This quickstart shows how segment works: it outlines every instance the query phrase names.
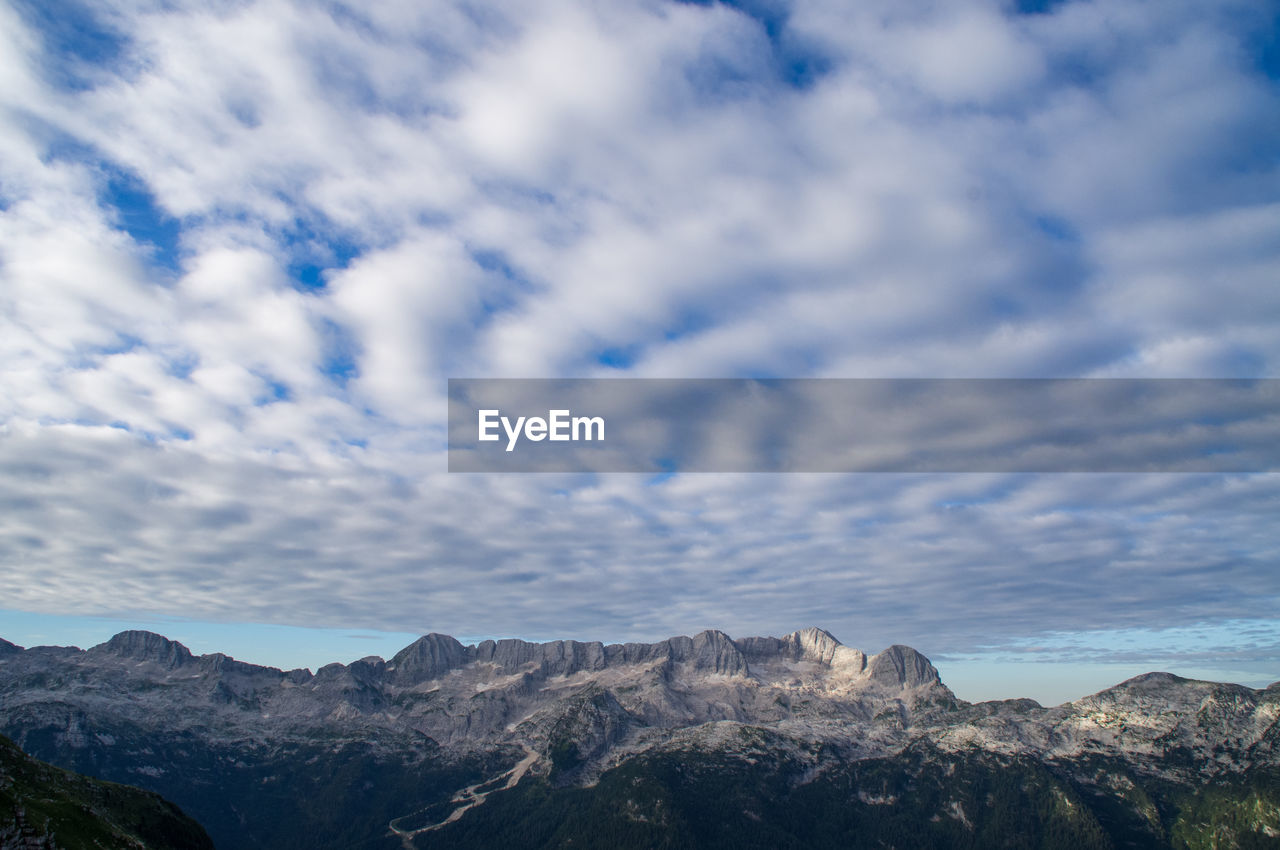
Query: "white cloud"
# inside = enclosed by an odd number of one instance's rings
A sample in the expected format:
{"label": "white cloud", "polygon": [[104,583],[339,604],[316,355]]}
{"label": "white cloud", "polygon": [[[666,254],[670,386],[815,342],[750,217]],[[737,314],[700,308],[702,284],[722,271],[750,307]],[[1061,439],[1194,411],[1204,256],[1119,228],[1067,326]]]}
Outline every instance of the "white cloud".
{"label": "white cloud", "polygon": [[437,420],[444,395],[444,377],[467,362],[469,339],[457,330],[477,320],[490,282],[457,239],[428,230],[405,240],[390,249],[366,255],[332,278],[329,307],[335,319],[351,326],[361,343],[359,389],[383,416],[410,425]]}
{"label": "white cloud", "polygon": [[994,8],[966,8],[962,6],[950,16],[915,27],[906,27],[902,33],[890,31],[885,39],[893,48],[893,53],[882,58],[886,65],[905,73],[928,94],[945,102],[988,103],[1011,93],[1025,92],[1036,85],[1044,72],[1044,63],[1038,51],[1010,20]]}
{"label": "white cloud", "polygon": [[[794,3],[765,24],[730,5],[549,3],[516,8],[439,2],[351,7],[268,0],[223,6],[112,4],[90,10],[123,37],[116,57],[70,62],[19,12],[0,11],[0,499],[0,577],[31,610],[182,612],[197,616],[543,636],[655,637],[710,625],[745,634],[821,622],[851,640],[978,641],[985,628],[1016,636],[1040,629],[1169,623],[1273,606],[1275,482],[1268,478],[678,477],[672,480],[448,477],[441,451],[446,377],[603,374],[611,353],[630,375],[961,376],[1274,375],[1277,361],[1276,86],[1251,65],[1247,3],[1206,12],[1195,4],[1081,0],[1022,17],[1003,4]],[[168,247],[148,244],[159,220],[181,232]],[[83,86],[60,83],[63,64],[80,70]],[[143,198],[116,197],[124,180]]]}

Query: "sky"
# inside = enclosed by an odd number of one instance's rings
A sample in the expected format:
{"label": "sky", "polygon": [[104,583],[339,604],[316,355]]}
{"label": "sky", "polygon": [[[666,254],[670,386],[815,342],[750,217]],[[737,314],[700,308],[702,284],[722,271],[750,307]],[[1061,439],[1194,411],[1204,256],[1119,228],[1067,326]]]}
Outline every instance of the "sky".
{"label": "sky", "polygon": [[819,626],[869,653],[902,642],[930,656],[962,697],[1073,698],[1151,668],[1260,686],[1280,676],[1280,474],[448,474],[445,460],[449,377],[1280,378],[1280,6],[1270,1],[889,2],[396,2],[0,0],[0,637],[19,643],[90,644],[135,624],[251,661],[292,668],[392,652],[417,634],[649,642],[714,627],[739,637]]}

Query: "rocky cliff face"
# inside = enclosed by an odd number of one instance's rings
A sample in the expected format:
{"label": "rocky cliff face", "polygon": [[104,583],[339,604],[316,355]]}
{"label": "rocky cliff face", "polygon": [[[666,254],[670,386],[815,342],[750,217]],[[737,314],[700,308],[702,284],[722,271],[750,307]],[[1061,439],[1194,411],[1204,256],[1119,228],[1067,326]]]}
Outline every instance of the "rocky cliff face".
{"label": "rocky cliff face", "polygon": [[217,729],[228,735],[306,736],[319,727],[377,728],[425,735],[442,744],[461,748],[544,739],[562,703],[590,686],[609,690],[638,727],[665,729],[719,720],[773,722],[802,717],[868,719],[887,711],[902,718],[955,700],[927,659],[907,647],[895,646],[869,658],[819,629],[806,629],[781,638],[732,639],[723,632],[710,630],[653,644],[607,644],[560,641],[538,644],[517,640],[486,641],[469,647],[446,635],[425,635],[387,661],[369,657],[348,665],[330,664],[313,674],[305,670],[284,671],[243,663],[217,653],[196,657],[180,644],[147,632],[124,632],[86,651],[63,648],[16,649],[0,656],[0,692],[5,696],[0,720],[39,715],[42,705],[89,707],[141,724],[176,731],[195,727]]}
{"label": "rocky cliff face", "polygon": [[[1120,785],[1149,777],[1187,787],[1278,770],[1280,686],[1260,691],[1151,673],[1068,705],[1046,709],[1027,699],[974,705],[957,701],[926,657],[902,645],[869,656],[814,627],[780,637],[733,638],[717,630],[648,644],[502,640],[467,646],[446,635],[427,634],[387,661],[374,657],[308,670],[283,671],[239,662],[220,654],[195,656],[179,643],[145,632],[125,632],[92,649],[0,646],[0,730],[48,760],[158,790],[200,816],[200,788],[242,786],[247,799],[261,799],[263,785],[319,762],[379,766],[367,781],[374,790],[390,776],[402,776],[407,801],[433,776],[496,771],[496,783],[516,768],[557,785],[591,786],[635,759],[682,753],[718,758],[742,749],[743,734],[767,731],[772,745],[751,759],[785,759],[798,776],[820,777],[837,766],[930,753],[968,759],[975,753],[1036,764],[1121,764]],[[214,837],[221,842],[245,820],[243,804]]]}
{"label": "rocky cliff face", "polygon": [[444,746],[464,749],[519,743],[540,746],[575,694],[604,691],[631,720],[630,745],[640,746],[665,731],[718,721],[773,725],[815,738],[854,737],[878,751],[924,736],[945,746],[978,745],[995,750],[1061,755],[1102,747],[1142,756],[1163,747],[1229,745],[1234,752],[1270,753],[1276,736],[1277,694],[1151,674],[1059,708],[1045,709],[1028,700],[972,706],[956,700],[928,659],[909,647],[894,645],[870,657],[811,627],[782,637],[734,638],[715,630],[647,645],[494,640],[467,647],[448,635],[425,635],[387,661],[371,656],[348,665],[330,664],[314,673],[246,664],[217,653],[197,657],[179,643],[148,632],[127,631],[92,649],[0,646],[0,724],[11,729],[37,720],[46,709],[116,717],[146,728],[218,730],[221,735],[260,738],[307,737],[319,729],[380,730],[423,735]]}

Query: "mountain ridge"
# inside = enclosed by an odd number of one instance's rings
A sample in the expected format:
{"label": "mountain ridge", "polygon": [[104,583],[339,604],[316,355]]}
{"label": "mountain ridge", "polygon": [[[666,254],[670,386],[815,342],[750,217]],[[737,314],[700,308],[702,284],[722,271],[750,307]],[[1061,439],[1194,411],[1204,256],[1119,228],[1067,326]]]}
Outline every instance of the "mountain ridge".
{"label": "mountain ridge", "polygon": [[[777,637],[733,637],[714,629],[652,643],[490,640],[467,645],[438,632],[424,635],[393,655],[288,671],[242,662],[217,652],[196,656],[178,642],[150,632],[123,632],[92,648],[0,648],[0,729],[37,757],[68,768],[160,792],[200,819],[220,846],[290,846],[278,813],[327,827],[353,844],[370,841],[368,830],[391,823],[397,846],[410,847],[420,834],[461,834],[450,824],[487,823],[491,800],[525,799],[528,806],[577,805],[566,793],[626,794],[620,775],[684,786],[680,764],[702,764],[708,773],[693,786],[711,794],[715,774],[740,775],[748,787],[794,788],[817,782],[853,787],[854,800],[872,816],[880,799],[903,799],[903,791],[886,792],[900,768],[936,790],[926,816],[948,818],[948,772],[962,765],[979,782],[1001,787],[1001,771],[1021,772],[1037,789],[1034,806],[1097,804],[1102,832],[1117,805],[1136,809],[1120,833],[1166,836],[1167,828],[1142,814],[1145,798],[1165,800],[1166,814],[1201,810],[1200,789],[1224,787],[1234,803],[1262,806],[1257,817],[1211,807],[1215,817],[1245,818],[1258,829],[1280,829],[1280,801],[1272,824],[1271,797],[1248,797],[1280,775],[1280,688],[1261,690],[1149,672],[1061,706],[1045,708],[1029,698],[969,703],[955,697],[926,656],[898,643],[869,656],[815,627]],[[1035,828],[1072,831],[1052,817]],[[767,794],[746,806],[770,806]]]}
{"label": "mountain ridge", "polygon": [[272,672],[313,677],[323,671],[382,665],[387,672],[395,672],[397,680],[413,683],[431,679],[472,662],[489,663],[503,670],[513,670],[530,663],[543,663],[553,675],[606,668],[615,663],[631,664],[665,658],[728,674],[748,672],[751,658],[766,660],[778,655],[821,663],[826,666],[859,672],[870,667],[873,678],[911,680],[912,684],[942,680],[927,658],[909,645],[895,644],[872,656],[843,644],[829,632],[818,627],[807,627],[782,636],[733,638],[720,630],[706,629],[693,636],[675,636],[652,643],[634,642],[605,644],[599,641],[556,640],[538,643],[517,638],[489,639],[466,646],[450,635],[431,632],[417,639],[388,659],[370,655],[345,665],[337,661],[323,665],[313,674],[309,668],[284,669],[235,659],[220,652],[196,655],[180,642],[148,630],[125,630],[92,647],[40,645],[26,648],[0,638],[0,654],[36,650],[107,655],[176,668],[195,663],[210,667],[231,665],[245,672]]}

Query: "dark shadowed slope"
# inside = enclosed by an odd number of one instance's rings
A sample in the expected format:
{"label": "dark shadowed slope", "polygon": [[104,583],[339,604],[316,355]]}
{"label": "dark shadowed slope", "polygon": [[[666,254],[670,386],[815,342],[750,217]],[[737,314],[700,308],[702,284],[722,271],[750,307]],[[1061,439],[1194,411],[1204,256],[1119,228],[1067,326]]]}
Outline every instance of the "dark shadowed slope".
{"label": "dark shadowed slope", "polygon": [[65,850],[124,848],[131,850],[173,848],[177,850],[212,850],[213,844],[201,826],[159,795],[132,787],[91,779],[30,758],[8,739],[0,736],[0,848],[43,848]]}

